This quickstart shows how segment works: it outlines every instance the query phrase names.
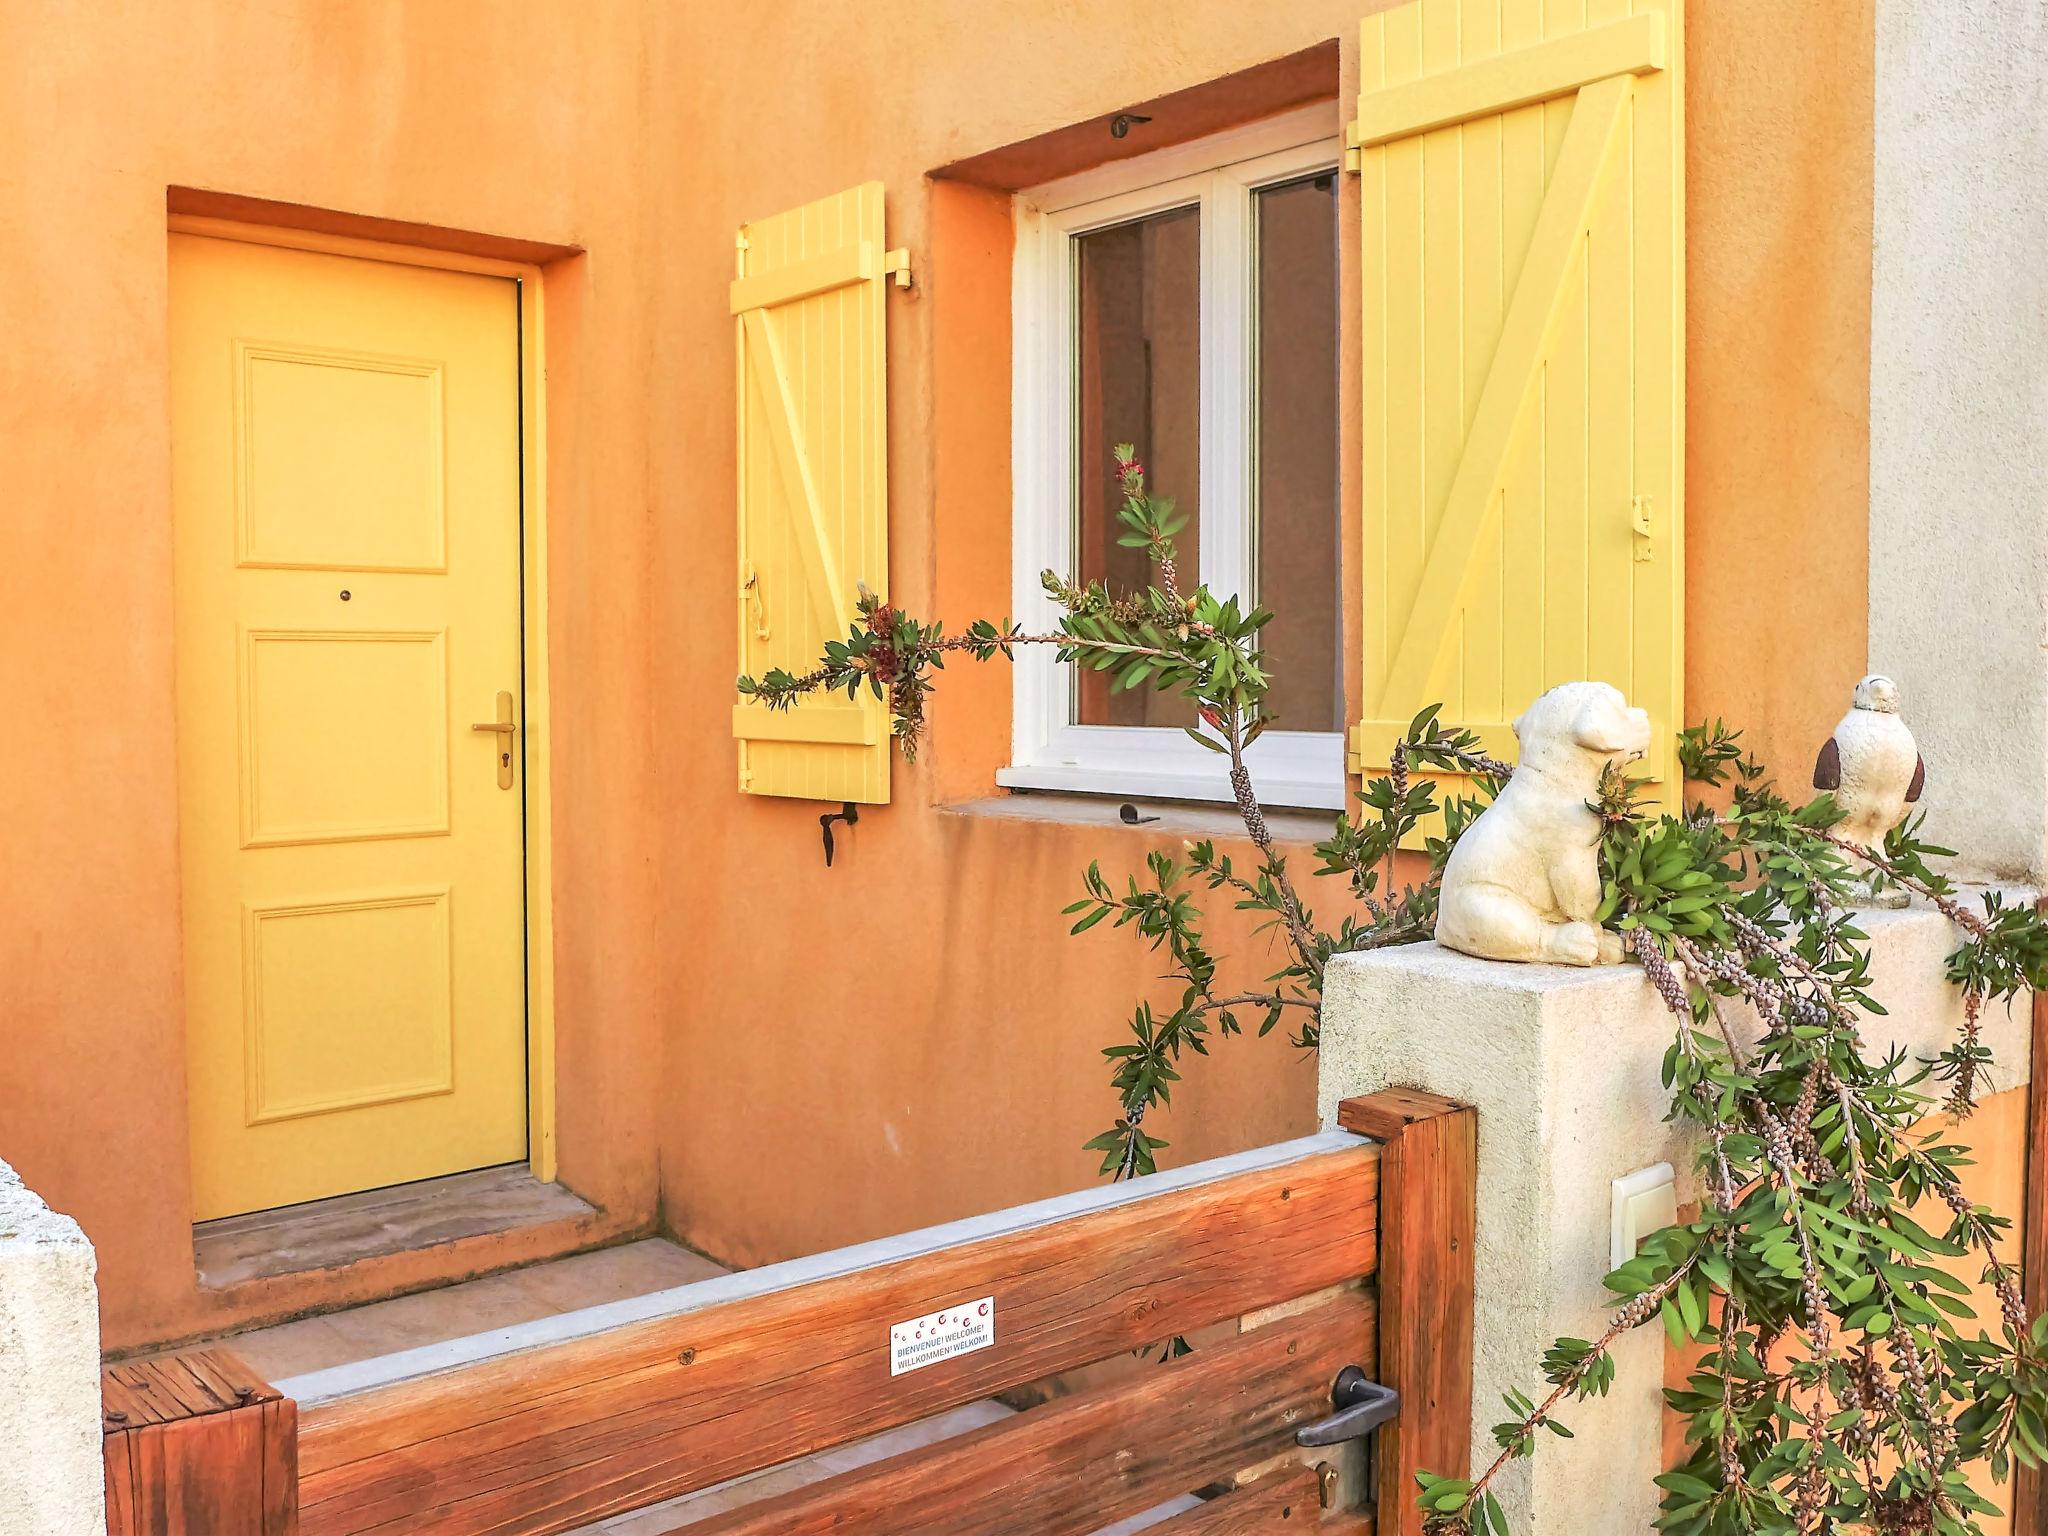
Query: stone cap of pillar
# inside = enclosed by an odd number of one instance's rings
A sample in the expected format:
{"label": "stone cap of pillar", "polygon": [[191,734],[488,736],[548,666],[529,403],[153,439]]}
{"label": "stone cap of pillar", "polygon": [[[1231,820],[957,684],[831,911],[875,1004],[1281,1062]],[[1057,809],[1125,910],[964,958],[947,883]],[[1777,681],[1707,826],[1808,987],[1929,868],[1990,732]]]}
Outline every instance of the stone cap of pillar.
{"label": "stone cap of pillar", "polygon": [[104,1485],[101,1449],[99,1335],[94,1250],[76,1221],[49,1208],[6,1163],[0,1163],[0,1444],[9,1448],[0,1461],[0,1536],[21,1536],[59,1530],[84,1536],[104,1531]]}

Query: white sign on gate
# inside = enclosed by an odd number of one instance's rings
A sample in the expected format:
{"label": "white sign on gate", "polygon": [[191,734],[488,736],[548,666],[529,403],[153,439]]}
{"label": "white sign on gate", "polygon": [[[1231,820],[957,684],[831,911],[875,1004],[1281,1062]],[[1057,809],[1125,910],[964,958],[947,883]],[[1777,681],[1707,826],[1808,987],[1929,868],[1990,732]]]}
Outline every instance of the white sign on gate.
{"label": "white sign on gate", "polygon": [[991,1347],[995,1340],[994,1300],[993,1296],[943,1309],[893,1326],[890,1330],[891,1376],[896,1376],[964,1354]]}

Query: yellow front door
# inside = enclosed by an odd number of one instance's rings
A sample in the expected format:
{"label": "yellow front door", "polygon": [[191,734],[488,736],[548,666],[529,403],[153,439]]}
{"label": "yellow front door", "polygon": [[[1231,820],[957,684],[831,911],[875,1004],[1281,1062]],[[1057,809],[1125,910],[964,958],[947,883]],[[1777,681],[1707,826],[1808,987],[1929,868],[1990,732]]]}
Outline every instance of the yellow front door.
{"label": "yellow front door", "polygon": [[514,1160],[526,1156],[518,322],[512,280],[176,233],[170,248],[178,730],[186,1006],[195,1219],[207,1219]]}

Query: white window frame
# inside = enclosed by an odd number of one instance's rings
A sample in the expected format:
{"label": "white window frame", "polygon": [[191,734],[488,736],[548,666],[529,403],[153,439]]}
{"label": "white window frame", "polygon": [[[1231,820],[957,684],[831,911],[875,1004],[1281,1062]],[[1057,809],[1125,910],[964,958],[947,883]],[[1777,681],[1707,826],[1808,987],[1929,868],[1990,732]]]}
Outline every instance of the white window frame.
{"label": "white window frame", "polygon": [[[1254,193],[1265,187],[1341,168],[1342,140],[1336,103],[1320,103],[1219,135],[1107,165],[1017,195],[1013,303],[1013,615],[1031,633],[1052,629],[1061,613],[1039,584],[1042,569],[1075,572],[1074,443],[1074,236],[1182,206],[1201,207],[1201,317],[1200,576],[1218,595],[1251,590],[1256,573],[1255,454]],[[1015,657],[1013,763],[996,774],[1004,787],[1219,801],[1232,799],[1224,760],[1173,727],[1091,726],[1074,723],[1075,679],[1047,647],[1025,647]],[[1249,747],[1246,761],[1264,803],[1336,810],[1346,803],[1344,733],[1273,730]]]}

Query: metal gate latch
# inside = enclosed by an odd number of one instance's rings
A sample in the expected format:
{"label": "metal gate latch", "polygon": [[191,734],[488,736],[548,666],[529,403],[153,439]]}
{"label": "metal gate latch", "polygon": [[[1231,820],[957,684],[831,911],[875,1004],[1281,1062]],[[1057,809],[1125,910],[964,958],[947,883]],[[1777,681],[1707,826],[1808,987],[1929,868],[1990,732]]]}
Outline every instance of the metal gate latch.
{"label": "metal gate latch", "polygon": [[1333,1415],[1296,1430],[1295,1443],[1302,1447],[1321,1447],[1363,1437],[1398,1416],[1399,1394],[1391,1387],[1372,1381],[1358,1365],[1346,1365],[1336,1377],[1331,1395]]}

